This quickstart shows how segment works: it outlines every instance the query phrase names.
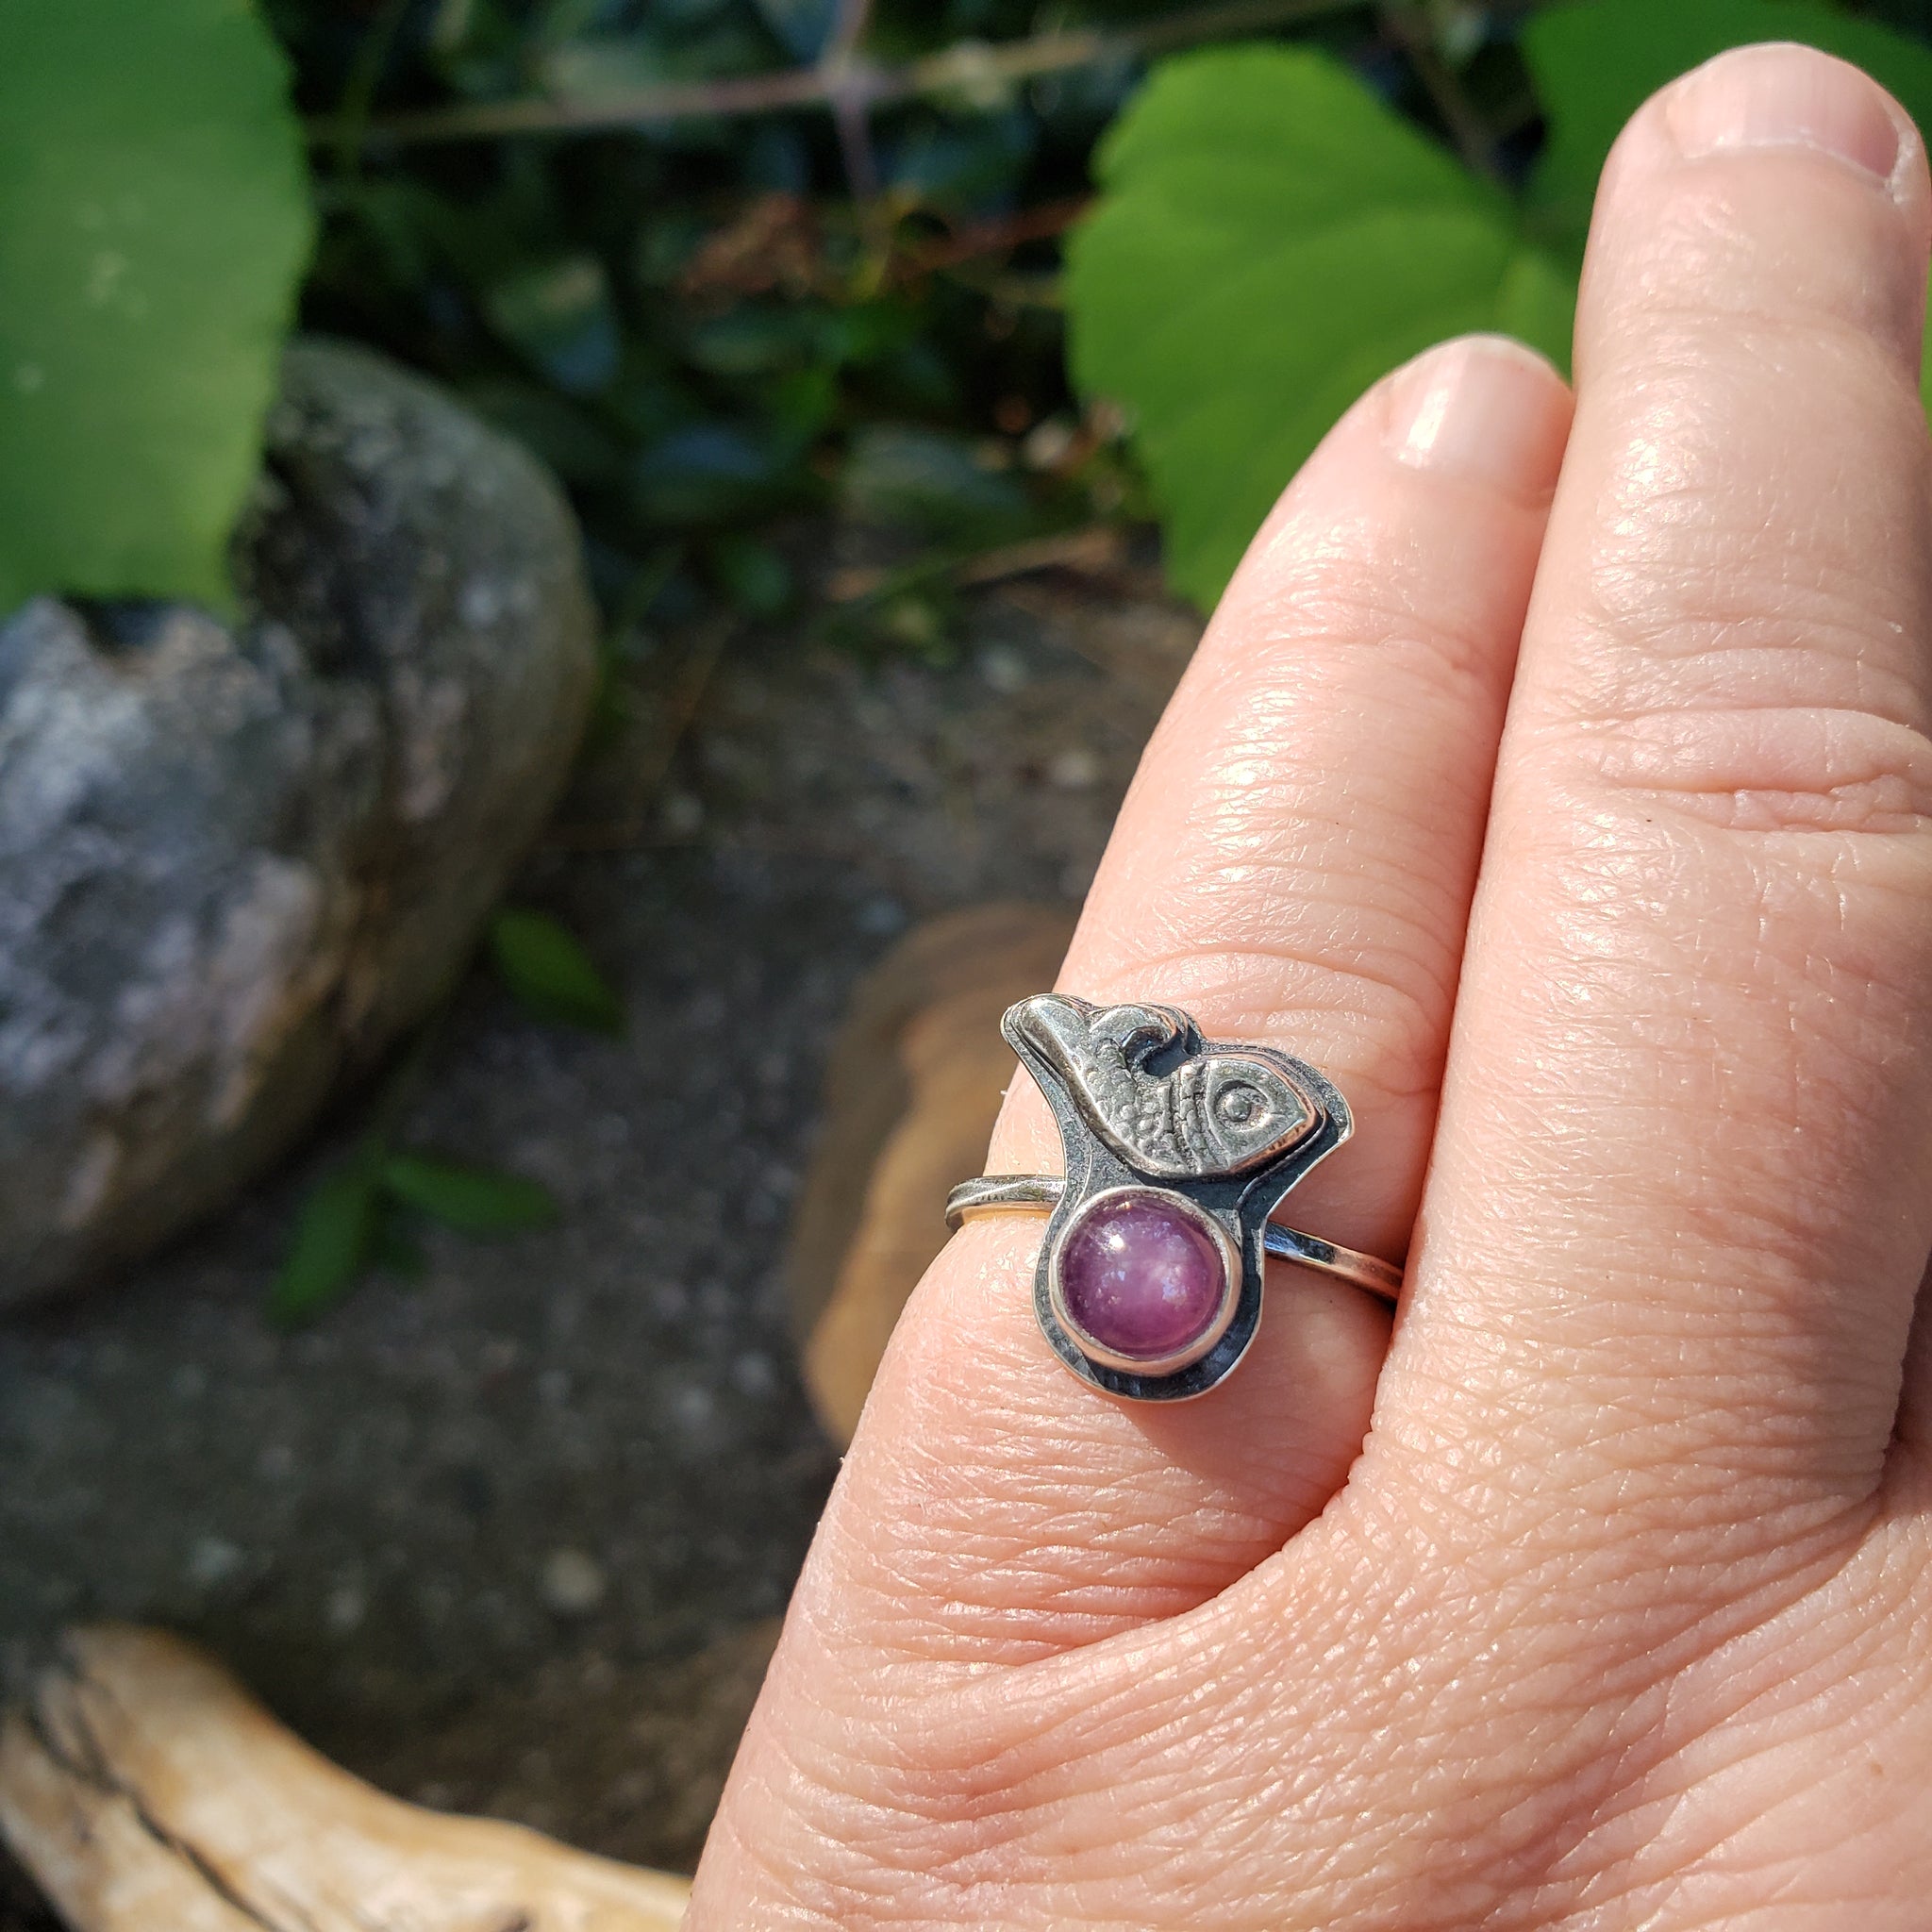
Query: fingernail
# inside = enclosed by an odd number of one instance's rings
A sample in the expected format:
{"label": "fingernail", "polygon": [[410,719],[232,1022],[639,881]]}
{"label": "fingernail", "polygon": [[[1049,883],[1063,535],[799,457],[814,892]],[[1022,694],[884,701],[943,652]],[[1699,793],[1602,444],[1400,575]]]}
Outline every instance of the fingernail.
{"label": "fingernail", "polygon": [[1726,151],[1786,148],[1807,149],[1835,157],[1881,184],[1890,184],[1899,159],[1904,136],[1895,111],[1880,89],[1856,68],[1810,49],[1787,43],[1738,48],[1717,57],[1680,80],[1666,100],[1666,120],[1679,148],[1689,159]]}
{"label": "fingernail", "polygon": [[1560,392],[1560,378],[1540,356],[1505,337],[1474,337],[1444,344],[1421,356],[1391,377],[1387,438],[1396,458],[1415,468],[1475,478],[1526,497],[1543,496],[1554,487],[1567,424],[1567,411],[1552,408],[1553,392]]}

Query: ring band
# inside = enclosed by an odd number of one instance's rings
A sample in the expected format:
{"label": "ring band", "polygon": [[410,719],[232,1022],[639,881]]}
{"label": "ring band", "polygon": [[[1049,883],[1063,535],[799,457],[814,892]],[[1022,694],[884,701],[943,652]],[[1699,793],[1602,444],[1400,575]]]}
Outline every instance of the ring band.
{"label": "ring band", "polygon": [[[1404,1273],[1383,1259],[1269,1221],[1263,1227],[1263,1250],[1270,1257],[1326,1274],[1370,1293],[1391,1305],[1399,1299]],[[1007,1211],[1049,1215],[1061,1204],[1066,1183],[1057,1174],[989,1174],[971,1178],[955,1186],[948,1195],[945,1217],[948,1227],[956,1230],[967,1220],[990,1213]]]}
{"label": "ring band", "polygon": [[1390,1263],[1272,1222],[1281,1197],[1353,1132],[1353,1118],[1341,1092],[1313,1066],[1270,1048],[1207,1041],[1190,1016],[1174,1008],[1136,1004],[1103,1008],[1068,995],[1041,994],[1019,1002],[1003,1016],[1002,1032],[1048,1101],[1060,1134],[1064,1175],[984,1175],[953,1189],[946,1210],[950,1225],[974,1214],[1012,1209],[1048,1216],[1035,1273],[1034,1309],[1043,1335],[1064,1366],[1092,1388],[1127,1400],[1171,1402],[1204,1395],[1236,1369],[1259,1324],[1267,1255],[1315,1270],[1393,1302],[1403,1276]]}

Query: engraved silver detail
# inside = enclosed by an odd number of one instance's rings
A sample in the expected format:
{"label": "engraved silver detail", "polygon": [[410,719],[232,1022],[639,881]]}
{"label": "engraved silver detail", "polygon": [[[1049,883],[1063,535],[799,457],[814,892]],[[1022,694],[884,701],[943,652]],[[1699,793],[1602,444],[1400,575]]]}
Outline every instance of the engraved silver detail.
{"label": "engraved silver detail", "polygon": [[[1294,1061],[1266,1049],[1206,1045],[1187,1014],[1167,1006],[1129,1005],[1102,1008],[1068,996],[1047,994],[1023,1001],[1008,1011],[1003,1027],[1010,1040],[1020,1035],[1057,1073],[1091,1127],[1138,1173],[1163,1180],[1181,1180],[1248,1172],[1287,1152],[1319,1125],[1319,1103],[1297,1076]],[[1177,1053],[1176,1063],[1158,1073],[1149,1062]]]}
{"label": "engraved silver detail", "polygon": [[[1034,1307],[1042,1332],[1063,1364],[1079,1378],[1110,1394],[1137,1401],[1178,1402],[1206,1393],[1233,1371],[1253,1341],[1261,1310],[1264,1252],[1278,1242],[1298,1261],[1388,1293],[1395,1270],[1292,1230],[1271,1230],[1268,1218],[1285,1191],[1352,1133],[1352,1116],[1340,1091],[1314,1067],[1273,1049],[1208,1041],[1178,1008],[1136,1004],[1103,1008],[1067,995],[1042,994],[1017,1003],[1004,1017],[1001,1029],[1041,1088],[1059,1128],[1066,1176],[990,1176],[955,1190],[948,1217],[998,1208],[1045,1208],[1050,1217],[1036,1271]],[[1233,1260],[1237,1283],[1224,1316],[1183,1354],[1149,1366],[1105,1357],[1071,1330],[1058,1291],[1058,1257],[1069,1231],[1094,1197],[1122,1187],[1164,1193],[1213,1226]]]}

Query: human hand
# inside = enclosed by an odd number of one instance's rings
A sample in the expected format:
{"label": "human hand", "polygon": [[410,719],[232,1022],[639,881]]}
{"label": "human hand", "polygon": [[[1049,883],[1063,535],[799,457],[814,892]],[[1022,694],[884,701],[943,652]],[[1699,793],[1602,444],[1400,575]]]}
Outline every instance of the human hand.
{"label": "human hand", "polygon": [[[954,1240],[908,1307],[832,1499],[697,1881],[689,1927],[1593,1928],[1923,1929],[1932,1890],[1932,1347],[1911,1325],[1932,1237],[1932,504],[1917,371],[1932,209],[1919,137],[1871,81],[1823,56],[1783,46],[1729,54],[1665,92],[1626,130],[1602,183],[1577,322],[1576,397],[1528,353],[1481,340],[1434,350],[1364,397],[1288,491],[1227,594],[1129,794],[1061,983],[1090,999],[1178,1003],[1214,1038],[1277,1044],[1326,1070],[1354,1105],[1357,1135],[1290,1197],[1284,1219],[1409,1265],[1400,1319],[1349,1288],[1277,1268],[1257,1346],[1224,1387],[1173,1409],[1117,1405],[1060,1371],[1032,1318],[1036,1221],[979,1219]],[[994,1170],[1056,1165],[1046,1112],[1021,1082],[995,1138]]]}

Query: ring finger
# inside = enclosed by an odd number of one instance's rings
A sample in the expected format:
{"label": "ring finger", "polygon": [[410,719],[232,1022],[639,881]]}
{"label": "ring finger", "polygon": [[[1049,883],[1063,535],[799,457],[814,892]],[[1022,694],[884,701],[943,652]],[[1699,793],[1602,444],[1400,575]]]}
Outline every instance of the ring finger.
{"label": "ring finger", "polygon": [[[1061,979],[1068,990],[1100,1001],[1152,1000],[1185,1006],[1211,1037],[1279,1045],[1324,1068],[1352,1103],[1357,1137],[1291,1197],[1296,1224],[1341,1243],[1400,1257],[1422,1180],[1505,699],[1569,413],[1568,391],[1545,363],[1507,342],[1476,338],[1432,351],[1367,395],[1311,460],[1251,548],[1136,775]],[[1022,1656],[1083,1641],[1201,1602],[1278,1546],[1328,1500],[1360,1444],[1388,1332],[1386,1311],[1360,1291],[1276,1268],[1259,1337],[1242,1369],[1208,1401],[1161,1411],[1121,1407],[1059,1372],[1033,1321],[1030,1288],[1039,1223],[1000,1215],[970,1223],[914,1295],[874,1389],[800,1604],[868,1601],[874,1631],[903,1627],[921,1655]],[[994,1169],[1057,1169],[1057,1141],[1038,1096],[1022,1081],[994,1139]]]}

